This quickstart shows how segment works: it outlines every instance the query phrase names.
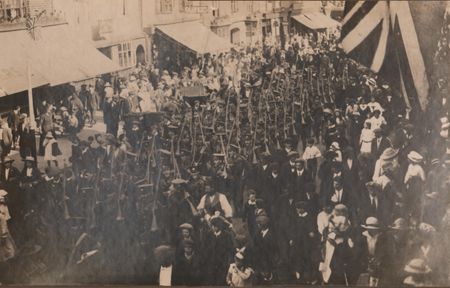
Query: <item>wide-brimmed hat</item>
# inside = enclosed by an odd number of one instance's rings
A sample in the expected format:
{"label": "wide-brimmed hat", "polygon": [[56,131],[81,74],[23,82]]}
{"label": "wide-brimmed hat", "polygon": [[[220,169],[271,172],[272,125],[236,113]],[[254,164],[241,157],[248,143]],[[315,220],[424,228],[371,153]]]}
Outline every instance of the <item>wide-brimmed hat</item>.
{"label": "wide-brimmed hat", "polygon": [[382,187],[381,186],[380,184],[373,181],[370,181],[365,184],[365,185],[367,189],[367,190],[372,191],[380,191]]}
{"label": "wide-brimmed hat", "polygon": [[108,82],[106,82],[105,87],[111,87],[111,84]]}
{"label": "wide-brimmed hat", "polygon": [[423,222],[419,224],[418,228],[421,233],[426,234],[431,234],[436,232],[436,228],[431,225]]}
{"label": "wide-brimmed hat", "polygon": [[407,230],[408,228],[407,221],[403,218],[397,218],[389,227],[390,229],[395,230]]}
{"label": "wide-brimmed hat", "polygon": [[408,273],[415,274],[427,274],[431,272],[432,271],[430,267],[426,264],[424,260],[419,258],[414,258],[416,259],[413,259],[405,266],[404,271]]}
{"label": "wide-brimmed hat", "polygon": [[373,130],[373,133],[378,134],[376,133],[381,133],[382,131],[382,129],[381,128],[377,128]]}
{"label": "wide-brimmed hat", "polygon": [[50,138],[48,139],[54,138],[52,132],[48,131],[50,132],[47,132],[45,138]]}
{"label": "wide-brimmed hat", "polygon": [[330,147],[332,150],[340,150],[340,147],[338,142],[333,142]]}
{"label": "wide-brimmed hat", "polygon": [[58,176],[61,172],[61,170],[59,168],[55,167],[51,166],[53,167],[49,167],[46,173],[48,177],[54,177]]}
{"label": "wide-brimmed hat", "polygon": [[210,223],[211,225],[219,228],[220,229],[224,229],[225,227],[225,223],[221,217],[217,217],[213,216],[212,218],[211,216]]}
{"label": "wide-brimmed hat", "polygon": [[170,183],[177,185],[184,184],[188,183],[186,182],[188,181],[180,178],[179,178],[172,180],[172,182]]}
{"label": "wide-brimmed hat", "polygon": [[374,217],[368,217],[366,220],[364,225],[360,225],[365,229],[370,230],[377,230],[381,229],[380,224],[378,219]]}
{"label": "wide-brimmed hat", "polygon": [[396,149],[390,147],[386,149],[385,149],[381,155],[380,158],[382,160],[388,160],[392,159],[398,155],[399,151],[400,150]]}
{"label": "wide-brimmed hat", "polygon": [[7,156],[3,159],[4,160],[0,162],[4,164],[6,163],[10,163],[15,161],[11,158]]}
{"label": "wide-brimmed hat", "polygon": [[270,219],[268,216],[264,215],[261,215],[256,217],[256,222],[261,225],[267,225],[269,223]]}
{"label": "wide-brimmed hat", "polygon": [[189,223],[184,223],[180,225],[179,228],[182,229],[193,230],[193,226]]}
{"label": "wide-brimmed hat", "polygon": [[25,157],[24,161],[29,162],[35,162],[35,158],[31,156],[26,156],[28,157]]}
{"label": "wide-brimmed hat", "polygon": [[418,153],[415,151],[411,151],[407,156],[409,160],[413,162],[414,163],[421,163],[423,160],[423,156],[422,156]]}
{"label": "wide-brimmed hat", "polygon": [[2,189],[0,189],[0,197],[4,197],[9,194],[8,193],[6,190]]}

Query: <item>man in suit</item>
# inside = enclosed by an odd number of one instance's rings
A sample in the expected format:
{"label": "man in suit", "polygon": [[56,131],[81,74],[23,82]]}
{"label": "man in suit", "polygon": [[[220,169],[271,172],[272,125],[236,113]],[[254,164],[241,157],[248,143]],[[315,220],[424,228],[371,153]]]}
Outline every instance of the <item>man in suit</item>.
{"label": "man in suit", "polygon": [[208,237],[205,244],[206,254],[208,256],[206,260],[207,274],[206,278],[209,285],[217,285],[224,286],[226,283],[225,278],[226,280],[227,269],[233,258],[233,244],[231,236],[225,229],[225,224],[221,218],[217,217],[213,217],[210,222],[211,223],[212,231],[207,237]]}
{"label": "man in suit", "polygon": [[383,135],[383,131],[382,128],[377,128],[373,130],[375,137],[372,141],[371,153],[374,159],[378,159],[385,149],[391,147],[391,143],[389,139]]}
{"label": "man in suit", "polygon": [[270,220],[268,216],[261,215],[256,218],[256,220],[258,227],[258,233],[255,234],[254,240],[255,252],[254,256],[255,260],[255,268],[258,272],[258,278],[265,279],[273,277],[273,271],[274,271],[278,254],[278,249],[275,236],[273,231],[269,224]]}
{"label": "man in suit", "polygon": [[358,246],[359,250],[359,254],[357,251],[357,261],[361,270],[360,273],[369,273],[369,285],[372,287],[376,287],[378,282],[382,279],[387,276],[388,269],[389,265],[388,264],[392,262],[391,258],[393,250],[391,248],[390,242],[386,234],[382,232],[380,223],[376,217],[368,217],[362,226],[365,230],[362,234],[362,238]]}
{"label": "man in suit", "polygon": [[369,217],[374,217],[383,224],[388,225],[392,222],[391,219],[391,210],[390,208],[391,204],[387,200],[385,196],[381,194],[381,185],[377,183],[373,182],[369,182],[365,184],[367,191],[368,192],[364,191],[361,196],[358,207],[358,214],[360,218],[361,223],[364,223],[365,219]]}
{"label": "man in suit", "polygon": [[310,183],[313,183],[312,175],[311,175],[310,171],[305,168],[305,162],[302,158],[299,158],[295,159],[295,170],[293,176],[293,182],[292,184],[295,190],[296,195],[297,199],[301,199],[305,197],[305,186]]}
{"label": "man in suit", "polygon": [[288,183],[292,183],[295,177],[296,167],[296,160],[299,156],[298,152],[292,151],[288,154],[287,155],[288,161],[284,162],[281,166],[280,171],[281,180],[283,184]]}
{"label": "man in suit", "polygon": [[276,203],[280,196],[281,196],[281,192],[283,188],[282,185],[282,181],[280,173],[279,165],[278,163],[274,163],[268,168],[270,172],[265,182],[263,179],[260,185],[265,184],[264,188],[262,190],[263,192],[261,196],[265,203],[271,205],[272,209],[268,209],[273,211],[273,203]]}
{"label": "man in suit", "polygon": [[313,257],[314,251],[318,246],[318,234],[316,231],[315,219],[307,211],[307,202],[300,201],[295,203],[295,213],[291,219],[289,234],[289,255],[291,270],[296,281],[302,283],[310,283],[315,280],[316,271]]}
{"label": "man in suit", "polygon": [[19,134],[18,133],[18,129],[20,122],[20,115],[21,117],[20,110],[20,106],[16,106],[14,110],[10,112],[8,119],[8,123],[12,131],[13,141],[12,145],[12,149],[15,149],[17,142]]}
{"label": "man in suit", "polygon": [[202,285],[202,278],[204,275],[204,264],[199,253],[194,250],[194,241],[187,239],[182,242],[183,249],[183,253],[176,258],[175,261],[172,278],[174,285],[181,285],[185,286],[198,285]]}
{"label": "man in suit", "polygon": [[280,256],[280,260],[287,264],[288,255],[289,251],[288,240],[289,231],[293,228],[290,227],[291,220],[295,213],[295,196],[292,188],[289,186],[282,189],[283,193],[280,197],[277,203],[275,216],[275,220],[278,225],[276,226],[277,232],[277,241],[279,245]]}
{"label": "man in suit", "polygon": [[[9,157],[5,157],[2,163],[1,170],[0,180],[2,184],[7,186],[8,184],[19,180],[20,178],[20,171],[16,168],[11,165],[15,161]],[[11,190],[6,189],[10,192]]]}
{"label": "man in suit", "polygon": [[344,188],[350,192],[352,196],[356,196],[358,194],[356,182],[357,184],[359,180],[358,170],[359,172],[359,166],[353,148],[347,147],[344,151],[343,155],[342,170],[342,175]]}
{"label": "man in suit", "polygon": [[255,191],[260,192],[258,196],[264,194],[265,186],[265,182],[269,176],[271,171],[270,170],[270,154],[262,153],[261,157],[260,158],[260,162],[253,168],[254,172],[249,183],[250,188],[254,189]]}
{"label": "man in suit", "polygon": [[334,204],[335,205],[339,204],[343,204],[348,207],[352,207],[353,203],[353,199],[348,191],[344,189],[342,177],[340,176],[335,176],[333,179],[333,186],[331,190],[327,192],[327,200]]}

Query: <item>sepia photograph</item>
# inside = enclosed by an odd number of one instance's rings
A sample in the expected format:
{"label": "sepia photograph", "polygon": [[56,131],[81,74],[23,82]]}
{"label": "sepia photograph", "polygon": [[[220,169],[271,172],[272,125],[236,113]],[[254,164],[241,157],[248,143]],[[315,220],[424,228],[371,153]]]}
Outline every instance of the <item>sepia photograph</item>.
{"label": "sepia photograph", "polygon": [[115,285],[236,287],[257,286],[303,286],[415,287],[450,286],[450,98],[450,1],[385,1],[215,0],[0,0],[0,285],[78,286]]}

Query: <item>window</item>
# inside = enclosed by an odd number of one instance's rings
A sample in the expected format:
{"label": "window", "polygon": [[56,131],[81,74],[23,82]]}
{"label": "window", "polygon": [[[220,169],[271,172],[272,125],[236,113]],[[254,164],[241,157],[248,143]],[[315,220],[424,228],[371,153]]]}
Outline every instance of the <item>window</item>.
{"label": "window", "polygon": [[120,66],[125,67],[133,66],[134,64],[133,54],[131,51],[131,44],[130,42],[126,42],[126,43],[119,44],[118,47],[119,64]]}
{"label": "window", "polygon": [[160,13],[172,13],[173,9],[173,0],[160,0],[156,2],[160,5],[159,6],[157,10]]}
{"label": "window", "polygon": [[234,13],[238,12],[239,9],[238,5],[238,1],[234,0],[233,0],[229,3],[231,3],[231,12]]}
{"label": "window", "polygon": [[180,12],[188,12],[193,6],[193,1],[191,0],[179,0],[180,6]]}
{"label": "window", "polygon": [[253,13],[254,11],[254,7],[253,3],[254,5],[253,1],[249,1],[248,3],[247,1],[247,12],[249,13]]}
{"label": "window", "polygon": [[219,17],[219,1],[212,1],[212,5],[211,3],[212,9],[212,16],[215,17]]}
{"label": "window", "polygon": [[29,1],[27,0],[0,0],[0,23],[3,22],[14,22],[20,19],[25,17],[29,12]]}

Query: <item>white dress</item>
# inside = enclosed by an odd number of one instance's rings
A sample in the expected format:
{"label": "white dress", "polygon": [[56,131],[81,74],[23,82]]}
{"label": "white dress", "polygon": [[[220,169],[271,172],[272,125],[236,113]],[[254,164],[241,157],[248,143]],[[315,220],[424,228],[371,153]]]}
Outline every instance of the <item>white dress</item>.
{"label": "white dress", "polygon": [[371,149],[372,141],[375,137],[375,136],[372,130],[364,128],[361,133],[360,140],[360,152],[363,153],[371,153]]}
{"label": "white dress", "polygon": [[15,256],[16,248],[15,244],[12,238],[7,225],[7,221],[11,218],[9,212],[8,207],[4,204],[0,203],[0,236],[2,241],[0,243],[0,262],[4,262],[14,257]]}

